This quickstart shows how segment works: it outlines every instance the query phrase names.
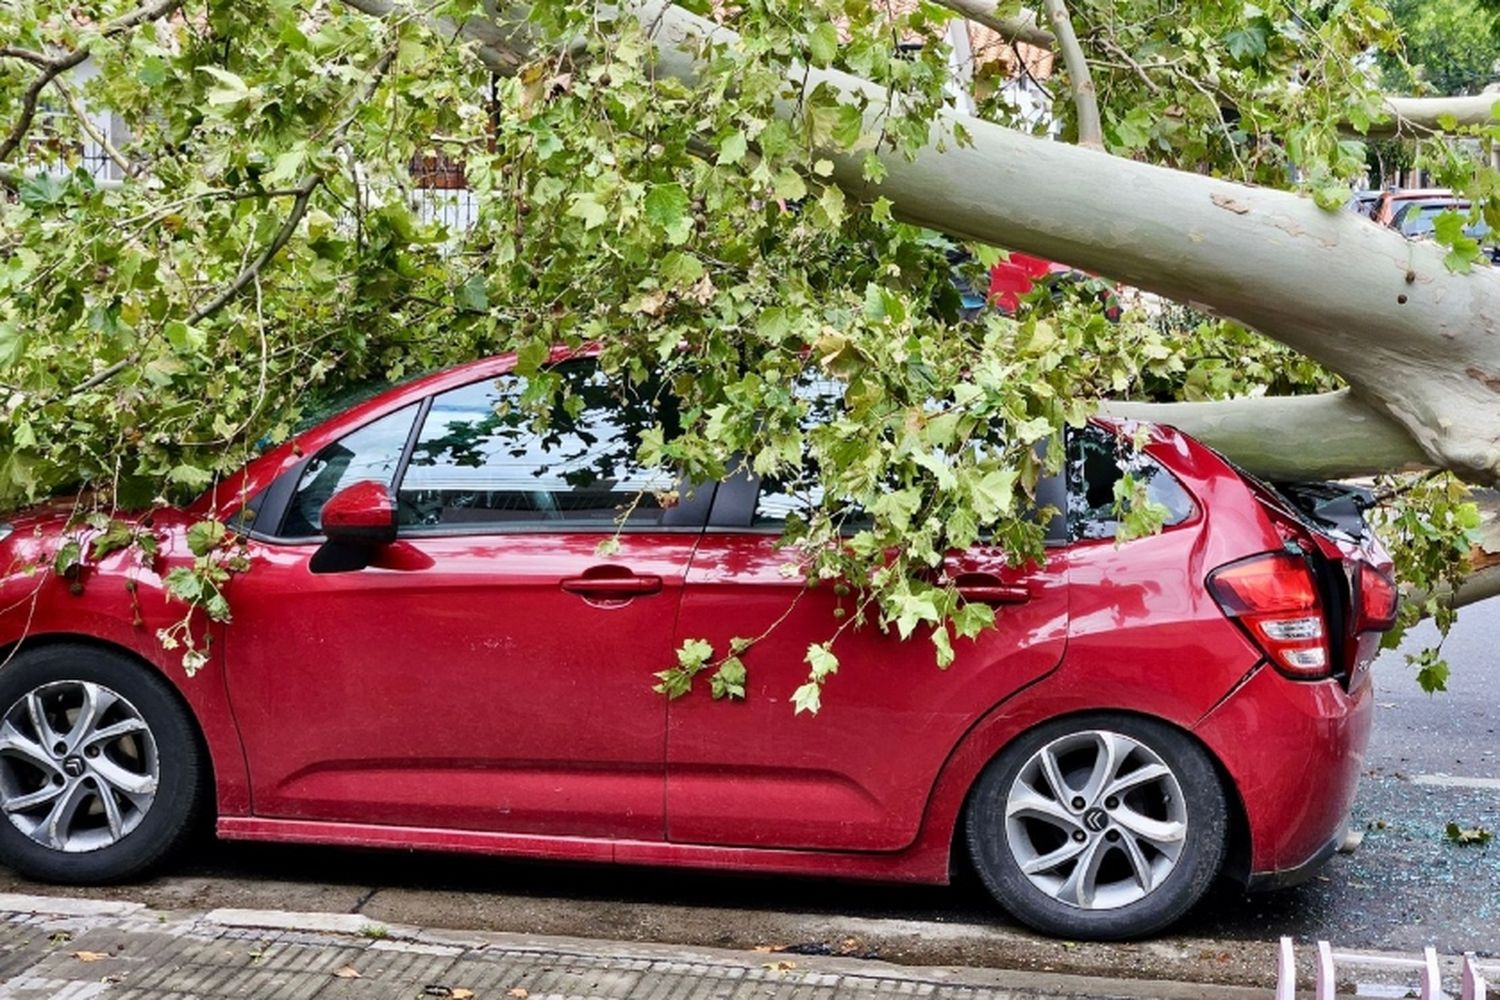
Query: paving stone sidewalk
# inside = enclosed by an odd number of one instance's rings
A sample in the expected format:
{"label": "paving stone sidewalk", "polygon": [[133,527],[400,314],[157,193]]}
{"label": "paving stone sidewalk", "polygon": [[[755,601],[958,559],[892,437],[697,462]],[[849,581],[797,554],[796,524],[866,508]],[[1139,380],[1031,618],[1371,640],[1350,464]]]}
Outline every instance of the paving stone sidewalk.
{"label": "paving stone sidewalk", "polygon": [[647,1000],[871,1000],[894,997],[927,997],[936,1000],[1147,1000],[1200,1000],[1207,995],[1244,1000],[1268,995],[1260,991],[1141,981],[1113,981],[999,970],[903,967],[880,962],[539,937],[380,926],[354,914],[304,914],[275,911],[217,910],[204,913],[159,912],[134,903],[0,895],[0,999],[27,1000],[242,998],[249,1000],[426,1000],[554,1000],[558,998],[641,998]]}

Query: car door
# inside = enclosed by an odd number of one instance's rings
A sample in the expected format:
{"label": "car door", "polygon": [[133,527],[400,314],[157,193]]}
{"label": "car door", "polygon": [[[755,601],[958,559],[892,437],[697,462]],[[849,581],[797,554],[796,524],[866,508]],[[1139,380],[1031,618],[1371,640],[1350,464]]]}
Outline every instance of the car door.
{"label": "car door", "polygon": [[[932,643],[921,633],[906,641],[871,626],[846,630],[834,645],[841,669],[827,682],[819,715],[795,714],[789,696],[807,678],[806,649],[834,635],[837,609],[852,610],[851,600],[827,585],[810,589],[782,572],[789,555],[776,544],[786,516],[807,494],[745,476],[720,485],[707,533],[692,558],[676,640],[705,639],[724,651],[733,637],[767,635],[744,656],[749,678],[744,701],[714,701],[700,689],[669,705],[667,799],[669,841],[682,843],[859,851],[895,851],[910,845],[917,836],[928,795],[945,760],[968,727],[1005,697],[1056,668],[1063,653],[1067,624],[1066,554],[1059,517],[1046,564],[1009,567],[1003,551],[979,548],[952,556],[944,570],[969,598],[995,604],[998,624],[974,641],[957,641],[957,661],[944,673],[935,664]],[[1060,495],[1042,502],[1063,506]]]}
{"label": "car door", "polygon": [[[586,360],[559,366],[575,404],[556,407],[541,427],[518,406],[527,381],[512,374],[463,385],[393,411],[326,447],[297,470],[274,536],[251,540],[252,569],[233,583],[236,620],[227,632],[224,663],[252,777],[255,813],[259,816],[568,836],[662,839],[665,706],[651,675],[670,662],[673,626],[685,576],[713,490],[678,497],[633,461],[640,434],[657,416],[651,396],[623,393]],[[374,551],[370,566],[338,572],[313,572],[318,512],[335,488],[371,478],[395,486],[400,523],[397,542]]]}

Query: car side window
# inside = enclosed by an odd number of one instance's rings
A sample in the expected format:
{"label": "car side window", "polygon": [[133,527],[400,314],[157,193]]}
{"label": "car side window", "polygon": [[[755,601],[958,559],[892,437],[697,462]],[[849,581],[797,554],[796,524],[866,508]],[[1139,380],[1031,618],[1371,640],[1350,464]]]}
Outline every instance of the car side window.
{"label": "car side window", "polygon": [[642,466],[636,459],[641,433],[672,416],[650,386],[625,386],[608,378],[593,361],[577,361],[554,368],[567,382],[569,402],[560,400],[541,422],[521,402],[528,385],[524,376],[509,374],[467,385],[435,396],[418,436],[397,495],[403,531],[437,530],[459,526],[492,530],[558,530],[613,531],[617,526],[648,527],[670,523],[669,513],[676,501],[674,477],[666,471]]}
{"label": "car side window", "polygon": [[1069,435],[1067,519],[1070,537],[1076,540],[1114,538],[1118,527],[1115,509],[1115,486],[1128,471],[1136,481],[1144,483],[1148,502],[1162,506],[1167,512],[1164,528],[1185,522],[1194,512],[1194,503],[1184,487],[1160,464],[1103,428],[1090,425]]}
{"label": "car side window", "polygon": [[280,537],[299,538],[315,536],[321,533],[320,512],[330,497],[343,487],[364,480],[375,480],[393,487],[403,453],[419,404],[411,404],[363,426],[320,450],[306,466],[299,477],[279,533]]}

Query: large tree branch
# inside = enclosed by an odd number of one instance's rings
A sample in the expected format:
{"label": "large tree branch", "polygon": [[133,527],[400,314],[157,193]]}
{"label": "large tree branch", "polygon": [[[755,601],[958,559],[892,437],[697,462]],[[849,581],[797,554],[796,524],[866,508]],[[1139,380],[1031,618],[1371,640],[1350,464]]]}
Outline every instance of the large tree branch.
{"label": "large tree branch", "polygon": [[[887,176],[877,188],[864,180],[863,157],[828,148],[836,182],[857,195],[884,195],[901,219],[956,236],[1016,249],[1111,277],[1178,301],[1204,304],[1312,357],[1345,377],[1360,400],[1404,428],[1432,463],[1482,482],[1500,482],[1500,271],[1483,267],[1468,275],[1448,272],[1441,247],[1407,240],[1352,213],[1322,211],[1308,198],[1287,192],[1255,188],[1079,149],[950,112],[939,113],[934,141],[911,158],[881,149]],[[649,27],[655,46],[655,72],[694,84],[704,43],[736,44],[735,32],[660,0],[636,0],[624,9]],[[875,84],[838,71],[809,69],[789,95],[824,84],[867,108],[867,131],[878,131],[887,94]],[[960,124],[972,141],[963,146],[941,140]],[[796,121],[795,97],[785,97],[777,113]]]}
{"label": "large tree branch", "polygon": [[1402,427],[1345,390],[1308,396],[1247,398],[1205,402],[1148,403],[1107,401],[1101,410],[1109,415],[1172,425],[1232,457],[1236,463],[1256,474],[1277,480],[1331,479],[1370,475],[1431,464],[1428,458]]}
{"label": "large tree branch", "polygon": [[[42,54],[9,47],[2,52],[5,56],[25,60],[39,66],[40,71],[22,95],[20,113],[4,140],[0,142],[0,161],[7,160],[25,138],[34,120],[40,94],[56,77],[82,64],[89,56],[92,46],[86,44],[57,57],[44,57],[40,63],[36,57]],[[102,37],[108,38],[148,21],[154,21],[171,13],[181,5],[182,0],[155,0],[107,24],[101,33]]]}
{"label": "large tree branch", "polygon": [[1042,49],[1051,50],[1056,42],[1054,34],[1038,25],[1035,13],[1031,11],[1024,11],[1014,16],[999,16],[994,0],[937,0],[940,4],[954,11],[967,19],[994,31],[1006,41],[1023,43]]}
{"label": "large tree branch", "polygon": [[1070,89],[1077,115],[1077,143],[1081,146],[1100,151],[1104,149],[1102,127],[1096,92],[1086,57],[1076,35],[1064,0],[1044,0],[1044,8],[1057,40],[1069,78]]}
{"label": "large tree branch", "polygon": [[[471,17],[459,25],[448,19],[419,14],[401,0],[342,0],[346,5],[369,15],[385,20],[408,19],[417,21],[436,33],[448,38],[462,37],[473,44],[475,56],[490,71],[502,76],[512,76],[527,57],[529,44],[523,32],[513,27],[504,27],[498,14],[493,20]],[[486,9],[493,11],[493,6],[486,2]]]}
{"label": "large tree branch", "polygon": [[1500,95],[1491,93],[1470,96],[1448,97],[1412,97],[1390,96],[1385,98],[1385,109],[1389,117],[1384,121],[1372,125],[1366,134],[1373,136],[1388,136],[1400,133],[1423,132],[1447,132],[1455,122],[1458,127],[1486,125],[1495,120],[1493,112]]}
{"label": "large tree branch", "polygon": [[1452,596],[1453,606],[1462,606],[1500,595],[1500,494],[1484,491],[1475,497],[1481,512],[1482,521],[1478,539],[1471,550],[1469,562],[1472,569]]}

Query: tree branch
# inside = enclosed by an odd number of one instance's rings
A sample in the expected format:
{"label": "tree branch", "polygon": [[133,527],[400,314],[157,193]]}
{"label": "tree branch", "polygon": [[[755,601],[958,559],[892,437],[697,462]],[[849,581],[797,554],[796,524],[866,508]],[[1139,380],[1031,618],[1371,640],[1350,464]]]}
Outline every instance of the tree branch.
{"label": "tree branch", "polygon": [[1500,94],[1489,93],[1479,95],[1452,97],[1413,97],[1389,96],[1385,98],[1385,109],[1390,117],[1384,121],[1372,124],[1365,134],[1373,137],[1394,135],[1404,131],[1417,130],[1431,132],[1442,132],[1448,130],[1440,119],[1452,118],[1458,127],[1487,125],[1496,119],[1492,111],[1500,98]]}
{"label": "tree branch", "polygon": [[1044,0],[1044,8],[1056,38],[1069,78],[1070,88],[1077,114],[1077,144],[1083,147],[1103,151],[1104,147],[1100,115],[1096,93],[1088,63],[1074,31],[1064,0]]}
{"label": "tree branch", "polygon": [[[293,189],[295,199],[282,224],[261,252],[248,264],[214,298],[194,309],[184,322],[190,326],[209,318],[237,297],[248,286],[257,280],[261,272],[289,242],[307,211],[312,195],[324,181],[323,175],[314,173],[307,176]],[[341,138],[352,124],[360,111],[373,97],[395,57],[397,49],[393,47],[385,52],[368,71],[369,78],[353,102],[350,111],[337,125],[331,134],[333,140]],[[89,377],[66,392],[61,398],[68,398],[103,384],[138,362],[143,354],[138,351]]]}
{"label": "tree branch", "polygon": [[1023,11],[1016,16],[1006,17],[997,15],[997,8],[993,0],[937,0],[940,4],[970,20],[994,31],[1008,42],[1019,42],[1050,51],[1057,40],[1052,33],[1038,25],[1035,13],[1031,11]]}
{"label": "tree branch", "polygon": [[107,135],[99,131],[95,124],[88,116],[87,110],[81,104],[71,87],[67,86],[61,78],[54,78],[53,85],[61,93],[82,130],[128,178],[133,172],[133,168],[129,161],[110,141]]}
{"label": "tree branch", "polygon": [[[436,33],[450,39],[461,36],[474,43],[474,54],[489,71],[502,76],[513,76],[525,60],[529,46],[518,30],[502,27],[498,15],[494,21],[471,17],[458,25],[448,19],[417,14],[412,8],[397,0],[342,0],[347,6],[383,20],[414,19]],[[489,3],[485,9],[494,10]]]}
{"label": "tree branch", "polygon": [[[40,94],[54,78],[82,64],[90,55],[90,44],[85,44],[64,55],[38,62],[36,58],[41,54],[11,47],[2,50],[4,55],[25,60],[39,66],[40,72],[23,94],[21,102],[21,113],[4,140],[0,142],[0,161],[7,159],[23,141],[33,122]],[[146,21],[156,20],[169,14],[181,5],[182,0],[156,0],[106,25],[101,33],[102,37],[111,37]]]}
{"label": "tree branch", "polygon": [[1207,402],[1147,403],[1105,401],[1101,411],[1107,415],[1174,426],[1233,458],[1237,464],[1268,479],[1291,480],[1332,479],[1371,475],[1430,465],[1429,459],[1400,425],[1365,404],[1347,390],[1307,396],[1246,398]]}

